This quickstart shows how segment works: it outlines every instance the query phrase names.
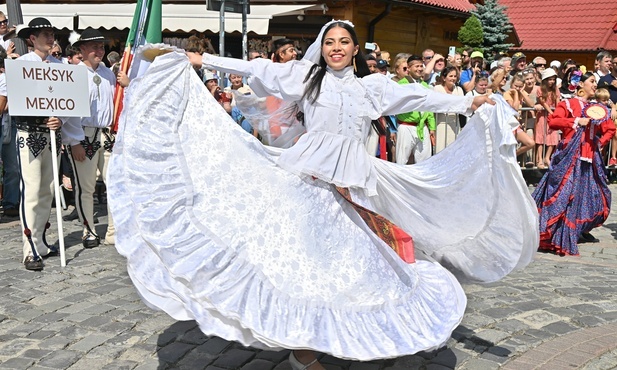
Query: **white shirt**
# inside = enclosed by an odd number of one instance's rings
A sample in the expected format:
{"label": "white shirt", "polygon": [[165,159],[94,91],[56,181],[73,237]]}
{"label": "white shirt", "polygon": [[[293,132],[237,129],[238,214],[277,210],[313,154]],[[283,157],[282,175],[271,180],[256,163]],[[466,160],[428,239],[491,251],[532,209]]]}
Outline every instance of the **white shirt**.
{"label": "white shirt", "polygon": [[[79,117],[58,117],[62,122],[62,126],[61,130],[62,134],[62,143],[68,145],[75,145],[80,143],[84,138],[84,134],[79,121]],[[41,57],[33,51],[18,58],[17,60],[42,62],[43,61]],[[46,59],[47,62],[52,63],[62,63],[50,55]]]}
{"label": "white shirt", "polygon": [[[0,76],[0,96],[8,97],[7,96],[6,81],[6,77],[5,73],[1,73]],[[1,118],[2,116],[1,125],[3,126],[9,123],[8,122],[9,117],[8,112],[0,112]],[[8,100],[7,102],[7,107],[8,105]]]}
{"label": "white shirt", "polygon": [[370,156],[364,148],[371,126],[371,121],[382,116],[414,111],[469,113],[473,97],[467,98],[435,93],[418,84],[399,85],[378,72],[361,78],[355,77],[352,66],[339,71],[328,70],[322,82],[321,91],[315,103],[303,98],[305,88],[304,79],[313,64],[305,60],[277,63],[262,59],[256,59],[250,62],[237,59],[217,57],[204,53],[203,62],[206,67],[229,73],[248,75],[249,84],[257,96],[271,95],[286,101],[296,101],[304,114],[304,123],[307,131],[294,146],[284,151],[279,158],[277,164],[293,173],[313,176],[342,187],[355,187],[364,189],[368,195],[376,194],[376,173]]}
{"label": "white shirt", "polygon": [[[80,122],[82,126],[103,128],[108,127],[112,124],[113,116],[113,103],[116,81],[115,76],[111,70],[102,63],[97,67],[96,71],[89,67],[85,63],[81,62],[77,65],[88,68],[89,97],[91,117],[82,117]],[[98,87],[94,80],[99,80]]]}

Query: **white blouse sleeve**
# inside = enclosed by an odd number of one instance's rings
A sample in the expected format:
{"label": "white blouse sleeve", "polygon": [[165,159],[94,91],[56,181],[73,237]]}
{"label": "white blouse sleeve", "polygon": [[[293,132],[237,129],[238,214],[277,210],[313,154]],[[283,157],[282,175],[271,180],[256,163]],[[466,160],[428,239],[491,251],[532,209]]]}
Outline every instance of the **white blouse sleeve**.
{"label": "white blouse sleeve", "polygon": [[78,117],[59,117],[63,124],[61,128],[62,138],[62,143],[66,145],[76,145],[80,143],[85,138],[83,128],[81,124],[81,119]]}
{"label": "white blouse sleeve", "polygon": [[272,96],[289,101],[297,101],[301,99],[304,93],[304,80],[310,68],[313,64],[307,61],[292,61],[285,63],[275,63],[266,59],[257,59],[250,61],[251,62],[233,58],[218,57],[205,53],[202,57],[204,68],[213,69],[224,72],[248,76],[248,83],[255,94],[261,97]]}
{"label": "white blouse sleeve", "polygon": [[363,81],[368,91],[381,105],[382,116],[400,114],[415,111],[442,113],[456,113],[468,115],[472,113],[471,107],[473,100],[473,96],[466,97],[440,93],[428,89],[417,83],[401,85],[380,74],[374,74],[364,77]]}

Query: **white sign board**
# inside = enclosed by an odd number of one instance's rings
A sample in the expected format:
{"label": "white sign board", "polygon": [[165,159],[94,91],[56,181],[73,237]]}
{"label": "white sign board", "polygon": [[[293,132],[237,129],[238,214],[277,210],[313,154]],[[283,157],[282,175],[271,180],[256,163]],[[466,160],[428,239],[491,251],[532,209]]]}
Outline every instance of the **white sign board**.
{"label": "white sign board", "polygon": [[87,68],[85,66],[16,60],[5,59],[6,78],[9,112],[10,116],[35,116],[44,117],[48,116],[63,117],[90,117],[88,78]]}

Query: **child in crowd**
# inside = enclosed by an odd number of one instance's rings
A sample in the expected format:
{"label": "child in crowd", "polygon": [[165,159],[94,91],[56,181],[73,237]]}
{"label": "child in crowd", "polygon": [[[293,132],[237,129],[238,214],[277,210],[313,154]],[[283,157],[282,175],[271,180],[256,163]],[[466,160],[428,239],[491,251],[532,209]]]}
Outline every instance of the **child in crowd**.
{"label": "child in crowd", "polygon": [[[518,111],[521,107],[523,102],[528,106],[533,106],[533,103],[524,89],[524,79],[522,73],[517,73],[512,77],[511,84],[511,89],[507,91],[503,94],[504,98],[512,108]],[[518,156],[532,149],[535,144],[534,140],[526,133],[520,125],[513,131],[517,141],[521,144],[517,150],[516,155]]]}
{"label": "child in crowd", "polygon": [[[540,88],[537,92],[537,101],[544,110],[537,114],[535,130],[536,156],[536,164],[538,168],[544,168],[548,166],[554,149],[559,141],[559,136],[558,131],[550,129],[547,123],[548,116],[552,114],[555,106],[560,100],[560,93],[556,85],[557,73],[552,69],[546,69],[542,74],[542,80]],[[545,152],[543,157],[543,148],[546,148]]]}

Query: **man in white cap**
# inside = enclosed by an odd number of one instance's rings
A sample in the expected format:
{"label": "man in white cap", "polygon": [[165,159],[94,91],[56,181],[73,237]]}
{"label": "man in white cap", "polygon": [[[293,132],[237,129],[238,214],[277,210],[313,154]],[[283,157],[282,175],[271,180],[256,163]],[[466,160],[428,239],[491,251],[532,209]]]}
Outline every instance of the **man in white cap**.
{"label": "man in white cap", "polygon": [[[75,205],[79,219],[83,226],[82,240],[84,248],[93,248],[98,246],[100,242],[100,236],[95,232],[94,221],[93,196],[96,184],[96,172],[99,168],[105,179],[114,139],[109,130],[113,119],[113,102],[116,80],[114,73],[102,62],[105,52],[105,38],[97,29],[87,28],[72,46],[81,50],[82,61],[79,65],[88,69],[89,95],[91,117],[81,117],[80,123],[85,137],[83,141],[71,146],[69,157],[74,171],[75,183],[73,187],[75,192]],[[108,210],[108,230],[106,240],[109,244],[114,243],[113,236],[113,223],[111,215]]]}
{"label": "man in white cap", "polygon": [[[42,257],[57,255],[57,249],[48,245],[45,239],[45,231],[49,226],[49,220],[53,196],[52,187],[53,181],[52,160],[57,160],[59,153],[51,153],[51,142],[50,129],[55,130],[62,128],[62,135],[57,131],[53,140],[57,141],[59,150],[61,137],[64,144],[73,145],[83,139],[83,132],[75,118],[12,116],[18,130],[18,135],[21,193],[20,216],[22,226],[24,231],[23,240],[23,262],[27,270],[42,270],[44,266]],[[32,52],[22,56],[17,60],[55,63],[61,63],[49,54],[54,44],[54,30],[50,22],[44,18],[35,18],[26,26],[21,25],[17,27],[17,36],[24,39],[33,48]]]}

